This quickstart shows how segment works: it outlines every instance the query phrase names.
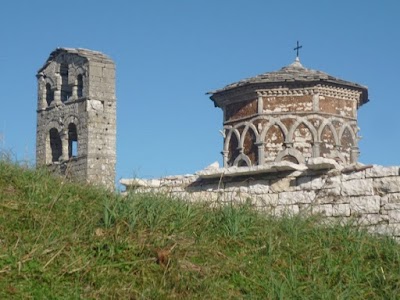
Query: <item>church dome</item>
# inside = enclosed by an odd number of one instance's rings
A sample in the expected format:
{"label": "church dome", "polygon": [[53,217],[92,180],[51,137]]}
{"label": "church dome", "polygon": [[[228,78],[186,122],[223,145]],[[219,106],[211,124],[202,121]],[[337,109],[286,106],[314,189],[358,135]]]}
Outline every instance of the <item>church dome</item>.
{"label": "church dome", "polygon": [[[298,57],[293,63],[284,67],[277,71],[268,72],[230,84],[221,89],[210,92],[208,94],[214,95],[219,93],[246,86],[261,84],[272,84],[270,85],[295,83],[308,84],[316,84],[320,83],[331,84],[337,86],[341,86],[353,89],[357,89],[362,92],[359,103],[360,106],[368,102],[368,90],[365,86],[338,78],[321,71],[305,68],[301,63]],[[212,95],[210,99],[215,100]]]}
{"label": "church dome", "polygon": [[338,78],[321,71],[305,68],[297,57],[293,63],[278,70],[265,73],[230,84],[218,90],[209,93],[215,105],[223,110],[223,125],[224,147],[222,152],[225,167],[262,165],[284,161],[302,164],[306,163],[309,159],[319,157],[333,159],[339,163],[345,165],[357,162],[359,152],[358,141],[357,109],[368,101],[368,90],[365,86]]}

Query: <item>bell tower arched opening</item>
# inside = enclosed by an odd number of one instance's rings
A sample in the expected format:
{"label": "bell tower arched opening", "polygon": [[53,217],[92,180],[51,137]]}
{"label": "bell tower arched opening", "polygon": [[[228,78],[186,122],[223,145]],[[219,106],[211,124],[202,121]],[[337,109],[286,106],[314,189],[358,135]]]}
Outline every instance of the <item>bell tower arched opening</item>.
{"label": "bell tower arched opening", "polygon": [[76,125],[74,123],[70,123],[68,127],[68,157],[70,158],[74,158],[78,157],[78,137]]}
{"label": "bell tower arched opening", "polygon": [[62,155],[62,143],[60,135],[57,129],[56,128],[52,128],[49,132],[49,138],[51,153],[51,162],[58,162],[60,159]]}

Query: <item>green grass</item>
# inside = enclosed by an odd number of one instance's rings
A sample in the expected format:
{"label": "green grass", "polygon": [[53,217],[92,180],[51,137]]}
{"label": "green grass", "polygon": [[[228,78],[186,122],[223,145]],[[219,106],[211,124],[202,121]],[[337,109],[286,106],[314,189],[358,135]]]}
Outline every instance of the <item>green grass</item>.
{"label": "green grass", "polygon": [[248,206],[211,208],[207,203],[195,204],[169,199],[159,195],[133,195],[124,197],[84,185],[65,183],[48,175],[45,171],[33,171],[0,161],[0,299],[398,299],[400,294],[400,246],[388,238],[374,237],[348,226],[323,227],[318,225],[319,219],[297,217],[276,219],[257,214]]}

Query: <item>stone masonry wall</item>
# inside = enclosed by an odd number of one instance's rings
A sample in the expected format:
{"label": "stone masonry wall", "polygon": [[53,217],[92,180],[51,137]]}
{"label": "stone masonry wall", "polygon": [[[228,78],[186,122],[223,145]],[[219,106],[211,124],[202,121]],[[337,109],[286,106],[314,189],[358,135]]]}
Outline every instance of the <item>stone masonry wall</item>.
{"label": "stone masonry wall", "polygon": [[342,223],[348,221],[366,228],[369,232],[390,235],[400,241],[400,182],[399,167],[368,166],[343,169],[315,170],[304,167],[304,170],[290,171],[281,171],[274,173],[249,173],[242,176],[235,176],[231,177],[222,175],[218,178],[205,178],[200,175],[173,176],[155,180],[120,180],[126,186],[128,191],[139,192],[149,191],[166,193],[171,196],[191,201],[211,201],[217,204],[234,203],[249,203],[257,209],[266,213],[278,216],[285,214],[321,214],[327,222],[336,221]]}
{"label": "stone masonry wall", "polygon": [[115,65],[109,57],[99,52],[85,49],[58,48],[50,54],[49,58],[37,74],[38,84],[36,159],[37,165],[47,167],[55,173],[77,181],[82,181],[102,185],[111,189],[115,188],[116,140],[116,107],[115,84]]}

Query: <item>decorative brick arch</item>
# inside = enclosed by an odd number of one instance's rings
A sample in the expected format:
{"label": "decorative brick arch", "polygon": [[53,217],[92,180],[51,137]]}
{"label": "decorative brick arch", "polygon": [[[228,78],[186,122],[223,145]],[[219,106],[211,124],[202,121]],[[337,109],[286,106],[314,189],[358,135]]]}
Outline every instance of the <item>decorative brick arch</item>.
{"label": "decorative brick arch", "polygon": [[[256,141],[260,140],[259,139],[259,136],[257,128],[255,127],[253,123],[247,122],[245,123],[245,127],[242,133],[240,140],[240,144],[243,148],[244,140],[246,135],[249,130],[249,129],[253,130],[253,134],[254,133],[256,137]],[[240,125],[239,127],[241,127]]]}
{"label": "decorative brick arch", "polygon": [[305,159],[301,152],[296,149],[292,148],[287,148],[278,153],[278,154],[275,160],[277,162],[283,161],[282,160],[283,158],[287,156],[290,156],[295,157],[299,164],[303,164],[305,163]]}
{"label": "decorative brick arch", "polygon": [[232,135],[232,134],[236,134],[235,135],[237,139],[238,143],[240,143],[240,135],[239,131],[235,128],[231,127],[230,129],[229,127],[229,131],[227,135],[225,140],[224,151],[228,151],[229,149],[229,145]]}
{"label": "decorative brick arch", "polygon": [[233,166],[239,166],[240,162],[243,161],[248,165],[246,166],[252,166],[252,164],[250,158],[246,155],[242,153],[240,154],[236,157],[236,158],[233,163]]}
{"label": "decorative brick arch", "polygon": [[348,123],[345,123],[341,128],[339,134],[339,141],[341,146],[341,142],[343,135],[344,131],[347,129],[348,129],[351,135],[353,143],[357,142],[356,141],[356,135],[351,127]]}
{"label": "decorative brick arch", "polygon": [[303,123],[310,131],[313,137],[313,141],[315,142],[319,142],[319,137],[317,131],[313,125],[305,118],[301,117],[302,118],[296,118],[297,120],[291,127],[288,134],[287,142],[293,142],[293,135],[296,129]]}
{"label": "decorative brick arch", "polygon": [[321,136],[322,138],[322,134],[326,126],[327,127],[331,130],[331,131],[333,135],[335,143],[337,146],[339,143],[339,138],[336,130],[332,123],[328,120],[325,120],[320,126],[318,130],[318,135],[319,141],[322,141]]}
{"label": "decorative brick arch", "polygon": [[[226,157],[225,159],[224,157],[224,162],[227,166],[231,166],[234,165],[234,162],[238,156],[242,153],[242,148],[240,145],[240,133],[237,128],[231,128],[229,132],[225,141],[224,150]],[[232,141],[232,135],[236,141]]]}
{"label": "decorative brick arch", "polygon": [[241,154],[244,154],[250,161],[252,166],[253,165],[257,165],[259,162],[259,150],[257,144],[258,139],[259,141],[259,135],[256,127],[251,123],[247,123],[242,133],[240,142],[239,147],[241,147]]}
{"label": "decorative brick arch", "polygon": [[288,131],[286,127],[281,121],[280,119],[272,118],[267,119],[268,121],[267,126],[264,127],[260,135],[259,143],[264,142],[266,135],[271,127],[275,125],[279,127],[282,131],[285,138],[285,141],[287,141],[288,135]]}

